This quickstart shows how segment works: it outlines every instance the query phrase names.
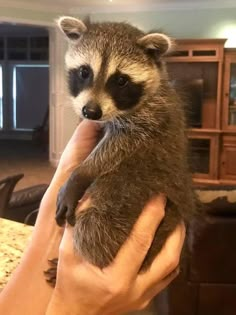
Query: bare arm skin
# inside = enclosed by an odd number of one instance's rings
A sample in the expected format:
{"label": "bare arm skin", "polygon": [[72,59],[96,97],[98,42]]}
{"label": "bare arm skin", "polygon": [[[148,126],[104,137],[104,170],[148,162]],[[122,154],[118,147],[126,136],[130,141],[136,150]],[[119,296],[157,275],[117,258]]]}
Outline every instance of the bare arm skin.
{"label": "bare arm skin", "polygon": [[65,150],[53,179],[42,201],[38,217],[31,241],[23,256],[21,263],[0,295],[0,314],[15,315],[44,315],[52,294],[53,290],[46,282],[43,275],[43,271],[48,269],[48,259],[58,257],[58,250],[61,239],[63,233],[63,229],[59,228],[55,221],[55,215],[56,209],[55,205],[59,189],[63,183],[67,180],[71,172],[80,162],[86,158],[96,144],[98,132],[97,125],[87,121],[81,124],[76,130]]}

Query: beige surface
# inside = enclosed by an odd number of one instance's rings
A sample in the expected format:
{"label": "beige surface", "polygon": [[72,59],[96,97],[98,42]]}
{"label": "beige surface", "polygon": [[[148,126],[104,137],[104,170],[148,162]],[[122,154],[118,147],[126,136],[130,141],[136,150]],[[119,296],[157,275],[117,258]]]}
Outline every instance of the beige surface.
{"label": "beige surface", "polygon": [[18,265],[23,252],[26,247],[31,235],[33,228],[32,226],[27,226],[23,224],[16,222],[0,218],[0,288],[3,288],[8,281],[11,274]]}

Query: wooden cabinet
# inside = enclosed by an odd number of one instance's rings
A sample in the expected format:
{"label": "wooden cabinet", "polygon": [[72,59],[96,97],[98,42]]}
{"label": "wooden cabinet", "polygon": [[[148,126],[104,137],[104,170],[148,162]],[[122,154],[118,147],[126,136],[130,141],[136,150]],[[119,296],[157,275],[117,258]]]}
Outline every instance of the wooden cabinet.
{"label": "wooden cabinet", "polygon": [[236,134],[231,134],[233,135],[224,135],[222,136],[221,157],[220,174],[220,178],[223,180],[235,180],[236,182]]}
{"label": "wooden cabinet", "polygon": [[210,180],[212,179],[217,180],[218,176],[218,162],[219,164],[218,155],[214,153],[219,151],[219,134],[216,130],[215,132],[202,130],[193,130],[193,129],[189,131],[190,152],[191,152],[190,159],[190,165],[195,178],[197,181],[201,180]]}
{"label": "wooden cabinet", "polygon": [[167,57],[167,64],[171,82],[182,96],[187,106],[187,110],[193,118],[190,117],[190,127],[208,129],[219,129],[221,125],[220,119],[221,103],[221,93],[222,77],[224,53],[224,47],[225,39],[197,40],[190,40],[177,40],[177,47],[174,53]]}
{"label": "wooden cabinet", "polygon": [[224,77],[222,88],[222,133],[221,146],[220,169],[220,180],[224,182],[231,181],[236,181],[236,49],[225,49],[224,62]]}
{"label": "wooden cabinet", "polygon": [[236,49],[226,49],[225,51],[224,66],[224,78],[222,98],[223,105],[222,112],[222,124],[223,130],[227,130],[234,131],[236,132]]}
{"label": "wooden cabinet", "polygon": [[186,106],[186,110],[189,127],[189,136],[191,153],[190,156],[190,164],[195,182],[206,184],[231,184],[236,183],[236,49],[224,49],[225,39],[183,39],[177,41],[177,49],[167,57],[167,67],[169,74],[171,83],[180,94]]}

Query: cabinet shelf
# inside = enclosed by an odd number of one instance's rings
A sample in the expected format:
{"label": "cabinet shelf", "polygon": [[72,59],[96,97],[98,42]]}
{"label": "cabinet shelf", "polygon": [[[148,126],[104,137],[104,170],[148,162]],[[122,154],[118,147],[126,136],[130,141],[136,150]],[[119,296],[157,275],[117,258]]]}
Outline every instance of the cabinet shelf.
{"label": "cabinet shelf", "polygon": [[168,57],[168,62],[204,62],[202,63],[209,62],[217,62],[221,61],[223,56],[222,49],[226,40],[227,39],[178,39],[177,42],[177,47],[175,51],[170,53]]}
{"label": "cabinet shelf", "polygon": [[222,133],[222,130],[221,129],[217,129],[201,128],[189,128],[188,130],[191,135],[191,133],[194,134],[192,133],[198,134],[196,133],[201,134],[218,134]]}
{"label": "cabinet shelf", "polygon": [[[224,49],[225,39],[182,39],[177,41],[177,50],[166,57],[167,67],[172,85],[180,95],[186,107],[187,111],[190,115],[188,119],[189,123],[188,136],[191,150],[190,157],[190,163],[193,174],[194,182],[206,185],[211,184],[236,184],[236,49]],[[181,90],[182,86],[186,89]]]}

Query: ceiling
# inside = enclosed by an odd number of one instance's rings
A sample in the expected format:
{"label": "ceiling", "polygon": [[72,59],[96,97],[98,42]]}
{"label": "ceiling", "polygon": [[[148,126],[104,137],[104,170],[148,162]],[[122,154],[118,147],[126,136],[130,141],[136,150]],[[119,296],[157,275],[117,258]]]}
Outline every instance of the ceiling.
{"label": "ceiling", "polygon": [[[160,4],[167,3],[185,3],[194,2],[194,0],[142,0],[93,0],[67,0],[66,2],[71,5],[76,6],[96,6],[98,7],[110,5],[138,5],[155,4],[162,3]],[[59,5],[65,5],[65,0],[50,0],[50,4]],[[14,2],[19,2],[32,3],[36,0],[14,0]],[[197,0],[196,2],[204,3],[207,0]],[[42,0],[39,2],[48,3],[48,0]],[[8,2],[12,2],[12,0],[8,0]]]}
{"label": "ceiling", "polygon": [[126,10],[135,11],[158,9],[174,9],[197,8],[219,8],[236,7],[236,0],[168,0],[49,0],[51,1],[45,0],[36,1],[34,0],[1,0],[0,6],[3,5],[7,7],[22,8],[36,9],[37,8],[41,9],[45,11],[50,10],[65,10],[69,13],[73,13],[74,10],[82,12],[88,10],[96,12],[122,11]]}

